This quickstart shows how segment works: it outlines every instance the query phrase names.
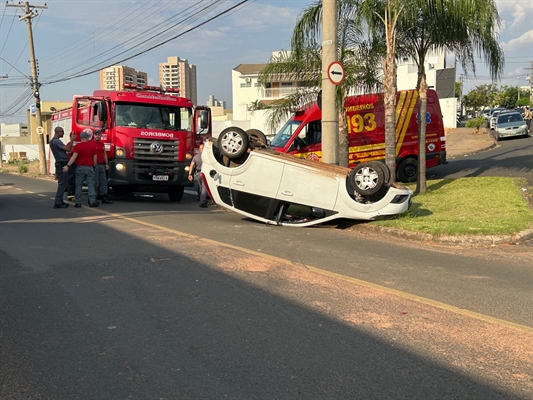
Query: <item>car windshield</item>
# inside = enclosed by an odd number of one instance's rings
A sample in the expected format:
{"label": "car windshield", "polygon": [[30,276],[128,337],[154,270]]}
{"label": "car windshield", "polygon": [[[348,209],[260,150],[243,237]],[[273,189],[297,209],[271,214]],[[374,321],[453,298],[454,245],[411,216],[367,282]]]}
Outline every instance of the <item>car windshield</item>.
{"label": "car windshield", "polygon": [[504,114],[499,116],[498,119],[498,124],[512,123],[516,122],[520,122],[524,121],[520,114],[516,113],[511,113],[513,114]]}
{"label": "car windshield", "polygon": [[169,130],[191,130],[191,119],[192,109],[184,107],[172,107],[152,105],[126,104],[116,104],[115,115],[116,126],[120,126],[138,128],[162,129]]}
{"label": "car windshield", "polygon": [[297,129],[301,125],[301,121],[296,121],[290,118],[285,124],[278,132],[272,140],[270,145],[273,147],[281,148],[285,147],[287,143]]}

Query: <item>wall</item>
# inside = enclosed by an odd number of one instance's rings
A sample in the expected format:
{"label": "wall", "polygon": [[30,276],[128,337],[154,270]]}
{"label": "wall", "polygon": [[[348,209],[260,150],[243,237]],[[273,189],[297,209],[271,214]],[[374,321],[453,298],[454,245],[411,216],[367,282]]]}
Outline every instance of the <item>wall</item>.
{"label": "wall", "polygon": [[457,113],[458,99],[454,97],[452,98],[439,99],[440,104],[443,117],[443,123],[445,128],[457,128]]}

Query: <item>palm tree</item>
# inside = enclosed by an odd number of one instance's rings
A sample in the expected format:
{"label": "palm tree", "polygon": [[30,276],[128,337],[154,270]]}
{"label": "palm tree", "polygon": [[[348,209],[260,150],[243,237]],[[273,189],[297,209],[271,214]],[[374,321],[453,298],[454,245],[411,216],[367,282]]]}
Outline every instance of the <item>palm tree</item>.
{"label": "palm tree", "polygon": [[[397,29],[401,32],[402,38],[400,51],[414,59],[418,67],[417,89],[420,97],[419,106],[419,116],[426,116],[427,106],[427,84],[426,80],[425,63],[428,53],[436,51],[449,51],[455,53],[463,68],[467,72],[472,71],[475,75],[475,66],[474,57],[479,54],[484,56],[485,61],[488,65],[493,79],[499,78],[504,64],[503,52],[498,42],[497,31],[501,23],[496,5],[493,0],[415,0],[411,2],[406,2],[406,7],[398,23]],[[417,186],[416,191],[422,193],[426,192],[426,118],[419,118],[419,152]]]}
{"label": "palm tree", "polygon": [[402,17],[405,1],[391,0],[365,0],[361,6],[360,13],[368,27],[372,36],[378,39],[384,37],[385,41],[386,54],[383,65],[384,87],[385,129],[385,158],[386,164],[391,171],[390,178],[390,183],[395,182],[396,170],[396,105],[397,83],[397,62],[396,64],[398,42],[401,41],[401,32],[397,30],[398,21]]}
{"label": "palm tree", "polygon": [[[263,84],[278,80],[288,80],[299,83],[299,88],[296,92],[273,103],[269,120],[271,126],[275,126],[288,117],[292,111],[316,100],[321,87],[322,79],[321,29],[322,23],[322,0],[304,9],[300,15],[293,31],[290,52],[281,52],[278,56],[274,57],[262,72],[259,82]],[[338,85],[336,99],[339,111],[339,165],[348,166],[348,139],[347,126],[344,111],[344,99],[349,91],[374,91],[380,88],[381,82],[378,66],[382,63],[382,48],[377,40],[365,40],[357,15],[357,10],[361,0],[340,0],[338,4],[338,58],[344,65],[346,78],[342,85]]]}

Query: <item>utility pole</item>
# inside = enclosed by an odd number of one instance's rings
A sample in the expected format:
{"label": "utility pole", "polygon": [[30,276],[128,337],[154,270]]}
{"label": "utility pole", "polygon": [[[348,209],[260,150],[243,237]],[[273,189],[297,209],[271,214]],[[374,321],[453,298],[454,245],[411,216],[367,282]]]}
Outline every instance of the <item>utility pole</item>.
{"label": "utility pole", "polygon": [[460,87],[460,93],[459,103],[460,109],[461,114],[459,115],[463,116],[463,87],[464,87],[463,83],[464,79],[464,75],[462,74],[460,74],[460,81],[459,79]]}
{"label": "utility pole", "polygon": [[338,116],[336,98],[336,86],[329,80],[328,73],[328,67],[333,61],[337,61],[337,7],[336,0],[323,0],[322,42],[322,141],[323,139],[322,161],[331,164],[338,165],[339,132],[338,125]]}
{"label": "utility pole", "polygon": [[35,107],[35,112],[37,123],[37,128],[41,127],[38,132],[38,143],[40,166],[40,174],[47,175],[45,147],[44,144],[44,132],[42,129],[42,122],[40,98],[40,85],[38,82],[38,72],[36,64],[31,20],[39,14],[34,9],[36,8],[47,9],[47,6],[31,6],[28,1],[23,4],[6,4],[6,7],[18,7],[23,9],[25,13],[24,17],[19,17],[19,21],[25,20],[27,24],[29,51],[30,49],[30,60],[32,75],[32,85]]}
{"label": "utility pole", "polygon": [[530,104],[532,104],[533,106],[533,62],[532,60],[529,70],[529,74],[530,80],[529,78],[530,90]]}

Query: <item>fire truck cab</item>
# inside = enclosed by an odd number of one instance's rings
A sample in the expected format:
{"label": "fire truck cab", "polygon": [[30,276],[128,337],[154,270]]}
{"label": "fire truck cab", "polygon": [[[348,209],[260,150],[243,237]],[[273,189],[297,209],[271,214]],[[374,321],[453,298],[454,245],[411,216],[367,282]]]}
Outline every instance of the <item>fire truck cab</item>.
{"label": "fire truck cab", "polygon": [[210,108],[201,106],[194,107],[192,101],[156,87],[145,87],[141,90],[131,90],[117,91],[97,90],[90,96],[74,96],[72,111],[72,130],[76,135],[76,140],[79,140],[79,134],[86,129],[101,131],[109,161],[108,184],[116,194],[136,191],[155,192],[167,192],[171,201],[181,201],[185,187],[194,185],[188,179],[189,164],[199,144],[211,137],[212,127]]}

